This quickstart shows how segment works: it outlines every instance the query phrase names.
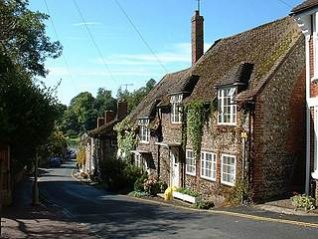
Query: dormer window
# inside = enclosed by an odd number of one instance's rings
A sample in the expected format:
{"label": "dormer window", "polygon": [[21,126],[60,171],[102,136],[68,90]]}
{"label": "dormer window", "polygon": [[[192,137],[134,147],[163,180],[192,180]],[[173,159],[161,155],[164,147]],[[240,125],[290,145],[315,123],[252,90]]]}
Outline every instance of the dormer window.
{"label": "dormer window", "polygon": [[149,143],[150,134],[149,125],[149,119],[145,118],[143,119],[139,119],[138,124],[140,127],[139,134],[140,142],[143,143]]}
{"label": "dormer window", "polygon": [[220,88],[218,91],[218,124],[221,125],[236,125],[237,115],[237,106],[234,101],[236,94],[237,90],[236,87],[229,87],[225,88]]}
{"label": "dormer window", "polygon": [[181,104],[183,97],[182,93],[177,95],[175,95],[171,96],[171,101],[170,99],[171,107],[171,123],[176,124],[180,124],[182,121],[182,108]]}

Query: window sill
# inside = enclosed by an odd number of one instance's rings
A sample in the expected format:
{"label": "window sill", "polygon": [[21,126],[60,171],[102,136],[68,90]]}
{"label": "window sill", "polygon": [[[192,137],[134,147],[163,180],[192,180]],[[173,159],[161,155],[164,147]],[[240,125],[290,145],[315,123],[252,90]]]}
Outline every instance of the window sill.
{"label": "window sill", "polygon": [[171,124],[174,125],[181,125],[183,123],[181,122],[174,122],[170,121]]}
{"label": "window sill", "polygon": [[147,141],[141,141],[138,143],[143,144],[149,144],[151,142]]}
{"label": "window sill", "polygon": [[210,178],[206,176],[201,175],[201,178],[212,182],[216,182],[216,178]]}
{"label": "window sill", "polygon": [[226,182],[221,180],[221,184],[232,187],[236,186],[235,185],[235,183]]}
{"label": "window sill", "polygon": [[232,127],[237,126],[237,123],[217,123],[217,126],[231,126]]}
{"label": "window sill", "polygon": [[193,173],[186,172],[186,176],[187,175],[195,177],[196,175],[197,174]]}

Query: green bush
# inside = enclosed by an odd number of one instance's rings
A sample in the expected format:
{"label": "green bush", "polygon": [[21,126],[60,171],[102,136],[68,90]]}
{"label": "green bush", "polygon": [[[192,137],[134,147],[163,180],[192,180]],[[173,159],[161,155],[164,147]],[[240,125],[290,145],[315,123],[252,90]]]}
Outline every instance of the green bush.
{"label": "green bush", "polygon": [[154,175],[150,175],[148,179],[144,182],[144,191],[150,195],[155,196],[159,193],[160,193],[160,188],[159,181]]}
{"label": "green bush", "polygon": [[306,210],[304,211],[313,210],[315,209],[315,199],[310,196],[304,194],[302,195],[298,194],[300,195],[296,195],[292,197],[291,196],[292,205],[296,208],[294,209],[298,209],[300,208]]}
{"label": "green bush", "polygon": [[209,209],[214,207],[215,205],[213,202],[209,201],[198,201],[200,202],[196,202],[193,207],[199,209]]}
{"label": "green bush", "polygon": [[131,196],[135,197],[140,198],[148,196],[149,195],[145,192],[135,191],[133,191],[129,193],[129,196]]}
{"label": "green bush", "polygon": [[148,177],[147,173],[144,173],[141,177],[136,180],[134,184],[134,190],[137,192],[144,192],[144,183],[148,178]]}
{"label": "green bush", "polygon": [[200,193],[199,193],[187,188],[179,188],[175,191],[178,192],[189,195],[190,196],[196,197],[200,196]]}
{"label": "green bush", "polygon": [[111,159],[113,160],[105,160],[105,161],[101,163],[101,176],[103,181],[107,184],[109,188],[116,191],[126,189],[130,191],[133,190],[135,181],[143,175],[142,170],[137,167],[133,165],[126,161],[115,159]]}
{"label": "green bush", "polygon": [[165,182],[159,179],[158,184],[159,182],[160,193],[164,193],[167,188],[168,188],[168,184]]}

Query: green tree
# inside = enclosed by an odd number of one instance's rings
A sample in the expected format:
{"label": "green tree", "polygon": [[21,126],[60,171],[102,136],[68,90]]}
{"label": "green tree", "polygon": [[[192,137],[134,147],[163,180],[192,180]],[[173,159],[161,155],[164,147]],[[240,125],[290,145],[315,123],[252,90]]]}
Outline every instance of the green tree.
{"label": "green tree", "polygon": [[32,81],[24,72],[20,73],[8,58],[0,55],[1,62],[0,75],[0,117],[5,123],[0,125],[0,141],[9,142],[12,148],[12,152],[16,161],[16,165],[23,166],[32,160],[35,154],[37,147],[45,142],[50,135],[54,126],[57,114],[57,100],[52,96],[53,94],[51,89],[45,87],[44,85],[40,86],[32,82]]}
{"label": "green tree", "polygon": [[66,133],[69,135],[73,135],[82,133],[92,129],[96,127],[96,120],[98,112],[95,108],[95,99],[90,92],[82,92],[76,96],[72,99],[68,108],[65,112],[63,122],[61,127],[64,133]]}
{"label": "green tree", "polygon": [[130,92],[126,90],[123,91],[120,87],[117,93],[117,97],[120,99],[125,99],[128,103],[128,111],[130,112],[135,109],[138,105],[143,99],[154,87],[156,83],[157,82],[153,79],[150,79],[146,84],[146,86],[133,91],[134,92]]}
{"label": "green tree", "polygon": [[10,58],[15,65],[20,67],[20,69],[32,75],[36,75],[45,76],[47,72],[45,68],[44,63],[47,57],[55,58],[61,55],[62,48],[59,42],[51,42],[49,37],[46,34],[44,21],[48,19],[48,15],[38,12],[34,12],[28,9],[29,1],[27,0],[0,0],[0,50],[10,57]]}
{"label": "green tree", "polygon": [[29,3],[27,0],[0,0],[0,141],[8,142],[11,146],[15,169],[19,166],[23,167],[33,160],[39,146],[46,142],[52,131],[58,114],[57,101],[54,90],[47,87],[34,79],[37,76],[45,76],[47,72],[44,65],[45,60],[49,57],[53,58],[58,57],[61,53],[62,48],[59,42],[51,42],[46,35],[44,21],[49,17],[39,12],[33,12],[27,8]]}
{"label": "green tree", "polygon": [[117,101],[116,99],[112,97],[112,92],[103,88],[99,88],[97,94],[95,103],[95,107],[98,112],[98,116],[103,116],[105,111],[110,110],[116,112],[117,105]]}

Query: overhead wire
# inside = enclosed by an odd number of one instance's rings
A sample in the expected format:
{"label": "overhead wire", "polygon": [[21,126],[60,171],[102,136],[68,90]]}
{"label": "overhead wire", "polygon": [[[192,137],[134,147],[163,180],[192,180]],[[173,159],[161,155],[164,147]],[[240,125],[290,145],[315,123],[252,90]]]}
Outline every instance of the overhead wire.
{"label": "overhead wire", "polygon": [[155,52],[150,45],[143,36],[141,32],[137,27],[132,20],[132,19],[128,14],[123,7],[119,2],[118,0],[114,0],[116,4],[119,8],[130,24],[141,40],[148,49],[150,52],[154,57],[166,74],[167,72],[168,74],[168,70],[167,69],[161,61]]}
{"label": "overhead wire", "polygon": [[290,4],[284,0],[276,0],[278,1],[291,9],[292,8],[291,4]]}
{"label": "overhead wire", "polygon": [[[47,13],[48,13],[49,17],[56,39],[60,42],[60,38],[56,27],[52,17],[51,12],[48,5],[47,0],[44,0],[45,5]],[[62,58],[64,62],[66,68],[72,82],[75,88],[77,89],[77,87],[74,81],[74,79],[73,74],[72,74],[67,60],[65,54],[63,50],[62,53]],[[60,85],[62,79],[59,82]]]}
{"label": "overhead wire", "polygon": [[73,0],[73,2],[78,13],[88,34],[95,48],[101,59],[102,63],[104,66],[110,77],[112,81],[116,82],[114,77],[109,66],[105,60],[104,56],[103,56],[102,52],[99,47],[90,29],[86,23],[87,23],[81,10],[79,6],[76,1],[77,0]]}

